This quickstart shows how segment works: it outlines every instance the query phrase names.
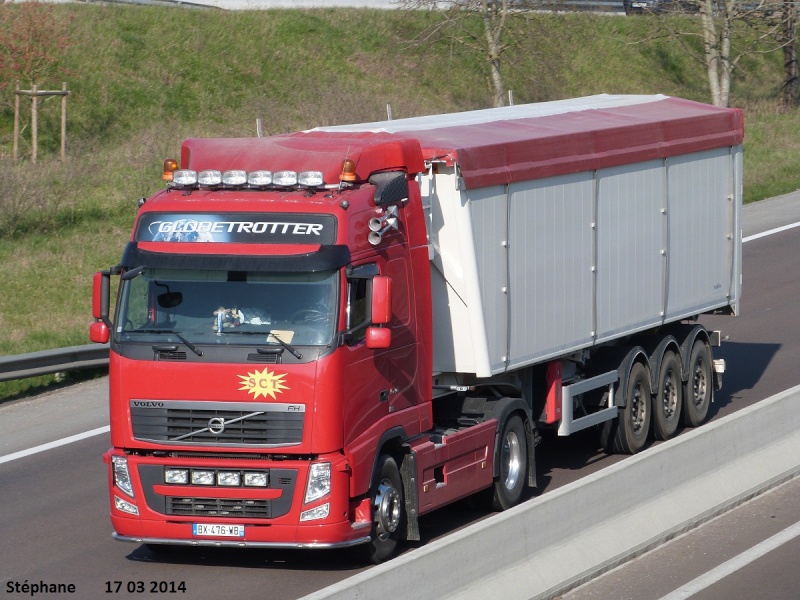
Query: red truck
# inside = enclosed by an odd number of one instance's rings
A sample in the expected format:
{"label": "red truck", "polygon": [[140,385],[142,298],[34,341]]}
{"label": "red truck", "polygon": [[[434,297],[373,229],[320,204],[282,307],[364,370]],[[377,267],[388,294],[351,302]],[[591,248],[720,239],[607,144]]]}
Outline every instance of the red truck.
{"label": "red truck", "polygon": [[[119,265],[94,275],[92,341],[110,344],[109,392],[112,448],[106,453],[114,537],[158,549],[166,545],[290,548],[358,547],[374,563],[390,558],[400,539],[419,540],[419,516],[475,493],[498,511],[515,505],[536,482],[535,446],[546,431],[568,434],[594,426],[608,451],[630,453],[704,421],[725,364],[711,355],[721,336],[694,322],[701,313],[737,313],[741,282],[742,112],[669,97],[602,95],[555,102],[319,129],[263,138],[187,139],[179,161],[165,161],[166,188],[143,201]],[[120,277],[112,321],[111,276]]]}

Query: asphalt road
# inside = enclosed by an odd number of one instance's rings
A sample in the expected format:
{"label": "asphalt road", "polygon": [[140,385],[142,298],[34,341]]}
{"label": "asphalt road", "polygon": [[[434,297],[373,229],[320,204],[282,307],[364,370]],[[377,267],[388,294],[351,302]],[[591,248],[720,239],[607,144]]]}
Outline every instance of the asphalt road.
{"label": "asphalt road", "polygon": [[[193,549],[170,556],[156,556],[140,545],[113,542],[108,518],[106,470],[100,456],[109,447],[108,434],[94,431],[107,425],[105,378],[0,406],[0,587],[8,597],[30,597],[31,585],[74,586],[74,592],[50,594],[44,597],[90,598],[120,596],[166,595],[193,598],[264,597],[274,600],[298,598],[363,570],[346,552],[321,552]],[[800,280],[796,257],[800,249],[800,227],[746,242],[744,249],[744,291],[740,318],[704,318],[706,326],[722,329],[730,338],[717,353],[729,363],[724,386],[711,410],[714,419],[800,383]],[[565,440],[547,436],[538,453],[540,490],[544,494],[623,458],[601,454],[594,433],[584,432]],[[800,201],[793,195],[748,208],[745,219],[745,236],[800,220]],[[492,515],[472,510],[465,502],[421,519],[422,544]],[[73,442],[35,452],[37,446],[86,432],[95,434]],[[791,597],[800,597],[800,587]],[[421,544],[406,545],[405,551]]]}

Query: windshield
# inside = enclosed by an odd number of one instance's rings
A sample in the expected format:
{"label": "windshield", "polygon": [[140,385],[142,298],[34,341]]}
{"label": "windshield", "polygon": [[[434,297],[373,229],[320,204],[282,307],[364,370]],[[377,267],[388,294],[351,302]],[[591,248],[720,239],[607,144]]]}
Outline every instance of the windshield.
{"label": "windshield", "polygon": [[119,341],[142,341],[163,340],[165,336],[177,335],[193,344],[252,344],[278,343],[273,336],[292,346],[303,345],[326,346],[333,341],[335,329],[336,299],[338,290],[336,272],[279,274],[257,272],[145,269],[129,280],[123,280],[116,330]]}

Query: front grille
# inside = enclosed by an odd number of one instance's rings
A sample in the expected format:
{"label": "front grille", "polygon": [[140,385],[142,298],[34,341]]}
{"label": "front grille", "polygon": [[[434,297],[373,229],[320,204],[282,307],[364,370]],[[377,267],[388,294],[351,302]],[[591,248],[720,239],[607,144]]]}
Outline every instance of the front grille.
{"label": "front grille", "polygon": [[157,401],[131,400],[130,405],[133,434],[136,439],[167,444],[196,445],[226,445],[242,447],[276,447],[297,445],[302,442],[305,406],[301,404],[226,402]]}
{"label": "front grille", "polygon": [[272,504],[270,500],[203,498],[166,497],[166,511],[167,515],[184,516],[235,517],[260,518],[272,518]]}

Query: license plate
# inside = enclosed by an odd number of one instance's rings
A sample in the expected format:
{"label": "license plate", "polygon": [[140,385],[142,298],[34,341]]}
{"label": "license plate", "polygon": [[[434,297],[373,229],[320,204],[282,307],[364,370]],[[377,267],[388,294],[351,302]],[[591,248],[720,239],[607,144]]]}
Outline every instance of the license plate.
{"label": "license plate", "polygon": [[243,538],[245,534],[245,525],[213,524],[198,524],[196,523],[192,525],[193,535],[198,536],[236,537]]}

